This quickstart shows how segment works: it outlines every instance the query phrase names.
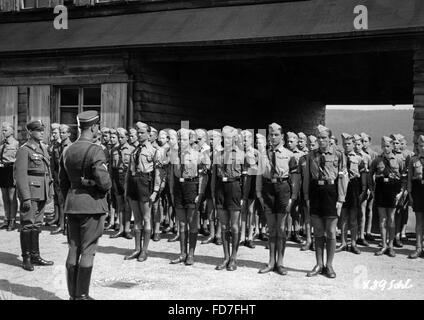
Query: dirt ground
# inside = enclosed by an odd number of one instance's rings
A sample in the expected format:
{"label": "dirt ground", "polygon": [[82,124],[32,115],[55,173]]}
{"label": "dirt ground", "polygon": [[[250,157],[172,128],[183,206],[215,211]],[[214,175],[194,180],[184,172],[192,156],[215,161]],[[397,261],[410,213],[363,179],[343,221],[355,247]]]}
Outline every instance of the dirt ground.
{"label": "dirt ground", "polygon": [[[223,256],[222,247],[214,244],[201,245],[199,240],[196,251],[196,262],[194,266],[174,265],[169,264],[170,259],[176,258],[179,251],[179,242],[170,243],[165,240],[172,235],[164,235],[160,242],[150,242],[148,260],[142,263],[135,261],[124,261],[124,257],[133,247],[135,241],[122,238],[110,239],[108,231],[100,240],[93,273],[90,293],[94,298],[108,300],[134,299],[157,300],[192,299],[222,299],[235,300],[268,299],[274,300],[295,299],[424,299],[424,284],[423,277],[424,259],[410,260],[406,257],[413,248],[413,238],[401,249],[397,249],[395,258],[373,256],[377,248],[376,242],[369,248],[361,248],[363,253],[359,256],[346,252],[336,254],[334,265],[337,275],[337,279],[329,279],[323,276],[308,279],[305,273],[315,265],[314,251],[300,252],[298,244],[287,242],[285,265],[289,270],[288,276],[281,276],[275,273],[258,274],[258,270],[264,266],[268,259],[268,253],[262,241],[256,240],[256,249],[240,247],[238,259],[238,269],[233,272],[214,270],[215,265],[219,264]],[[53,267],[36,267],[34,272],[25,271],[20,267],[21,261],[18,231],[0,231],[0,299],[68,299],[64,266],[67,253],[66,237],[62,235],[50,235],[51,227],[45,227],[40,237],[42,256],[55,262]]]}

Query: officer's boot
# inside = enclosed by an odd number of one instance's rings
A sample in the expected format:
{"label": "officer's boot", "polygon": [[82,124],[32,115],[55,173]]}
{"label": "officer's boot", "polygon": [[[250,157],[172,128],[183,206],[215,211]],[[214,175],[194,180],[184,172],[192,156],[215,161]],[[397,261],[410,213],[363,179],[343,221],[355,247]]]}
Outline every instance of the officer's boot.
{"label": "officer's boot", "polygon": [[87,267],[83,267],[79,266],[78,268],[76,286],[75,296],[75,300],[94,300],[93,298],[89,296],[89,290],[91,278],[92,270],[93,266]]}
{"label": "officer's boot", "polygon": [[142,250],[137,260],[137,261],[142,262],[146,260],[147,260],[147,252],[150,239],[151,235],[151,230],[146,230],[145,228],[144,232],[144,236]]}
{"label": "officer's boot", "polygon": [[134,250],[131,254],[124,257],[124,260],[129,260],[134,259],[139,257],[141,250],[141,230],[139,229],[135,229],[134,232],[135,238],[134,236],[135,242],[135,252]]}
{"label": "officer's boot", "polygon": [[198,234],[197,232],[193,233],[190,232],[189,235],[189,253],[186,260],[185,265],[193,265],[194,263],[194,254],[197,242]]}
{"label": "officer's boot", "polygon": [[229,262],[230,258],[230,239],[231,235],[230,231],[224,231],[223,233],[222,231],[223,240],[222,238],[224,253],[224,260],[220,265],[216,266],[215,270],[222,270],[226,268]]}
{"label": "officer's boot", "polygon": [[285,238],[277,237],[277,244],[276,242],[277,250],[277,254],[278,256],[276,270],[280,275],[287,275],[288,272],[286,268],[283,267],[283,261],[285,250],[286,244],[286,240]]}
{"label": "officer's boot", "polygon": [[39,243],[39,238],[40,230],[38,229],[32,229],[31,232],[31,262],[36,265],[45,266],[50,266],[54,264],[54,262],[45,260],[40,256]]}
{"label": "officer's boot", "polygon": [[23,269],[28,271],[32,271],[35,269],[34,268],[31,262],[31,251],[30,253],[31,247],[31,230],[23,229],[22,229],[20,233],[20,240],[22,255],[23,261],[22,265]]}
{"label": "officer's boot", "polygon": [[227,269],[229,271],[235,271],[237,268],[237,255],[240,242],[241,233],[232,233],[232,251],[229,263],[228,262]]}
{"label": "officer's boot", "polygon": [[78,266],[74,265],[66,264],[66,271],[67,283],[68,291],[70,299],[68,300],[75,300],[76,298],[76,286],[78,270]]}
{"label": "officer's boot", "polygon": [[15,220],[13,219],[12,218],[9,222],[9,224],[7,228],[7,231],[11,231],[15,230]]}
{"label": "officer's boot", "polygon": [[324,237],[314,237],[315,243],[315,252],[317,263],[313,269],[309,272],[307,274],[308,278],[309,277],[317,276],[318,274],[322,274],[324,270],[323,258],[324,254]]}
{"label": "officer's boot", "polygon": [[268,240],[269,242],[269,264],[264,268],[259,270],[259,273],[267,273],[274,270],[275,266],[276,259],[275,254],[276,256],[276,237],[272,236],[270,236]]}
{"label": "officer's boot", "polygon": [[335,273],[333,268],[332,265],[334,257],[336,245],[336,239],[326,239],[327,260],[326,267],[326,273],[327,277],[331,278],[335,278],[336,277],[336,273]]}
{"label": "officer's boot", "polygon": [[187,241],[188,231],[186,230],[184,231],[180,231],[180,251],[181,253],[177,259],[171,260],[171,264],[176,264],[181,263],[186,261],[187,255]]}

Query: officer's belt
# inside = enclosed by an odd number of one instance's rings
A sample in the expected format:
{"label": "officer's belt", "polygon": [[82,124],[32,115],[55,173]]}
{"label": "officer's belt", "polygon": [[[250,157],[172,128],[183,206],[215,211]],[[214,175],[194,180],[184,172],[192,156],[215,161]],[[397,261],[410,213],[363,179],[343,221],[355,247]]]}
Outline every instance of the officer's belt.
{"label": "officer's belt", "polygon": [[385,183],[396,182],[400,182],[400,179],[393,178],[387,177],[377,177],[376,180],[377,181]]}
{"label": "officer's belt", "polygon": [[289,180],[289,178],[287,177],[277,177],[269,179],[267,178],[263,178],[263,181],[266,183],[273,184],[277,183],[281,183]]}
{"label": "officer's belt", "polygon": [[28,175],[35,176],[48,176],[49,174],[48,172],[44,172],[31,170],[28,170],[27,173]]}
{"label": "officer's belt", "polygon": [[320,186],[325,185],[334,185],[335,183],[335,181],[330,179],[326,180],[320,179],[322,180],[313,180],[312,182],[315,184]]}
{"label": "officer's belt", "polygon": [[181,182],[195,182],[195,183],[199,182],[199,177],[194,177],[190,178],[178,178],[178,181]]}
{"label": "officer's belt", "polygon": [[231,177],[233,178],[227,177],[219,177],[219,179],[220,181],[225,183],[226,182],[231,182],[240,181],[240,177]]}

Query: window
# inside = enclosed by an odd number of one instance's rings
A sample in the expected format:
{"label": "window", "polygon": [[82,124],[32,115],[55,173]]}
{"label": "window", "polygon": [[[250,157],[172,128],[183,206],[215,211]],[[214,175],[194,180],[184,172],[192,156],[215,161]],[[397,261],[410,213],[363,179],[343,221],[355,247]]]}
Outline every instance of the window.
{"label": "window", "polygon": [[21,8],[24,9],[42,8],[53,7],[55,6],[63,3],[63,0],[21,0]]}
{"label": "window", "polygon": [[97,110],[100,115],[101,105],[101,86],[88,86],[86,87],[63,87],[59,88],[59,122],[62,124],[66,124],[70,126],[72,131],[71,140],[74,141],[77,137],[77,123],[76,118],[78,113],[90,110]]}

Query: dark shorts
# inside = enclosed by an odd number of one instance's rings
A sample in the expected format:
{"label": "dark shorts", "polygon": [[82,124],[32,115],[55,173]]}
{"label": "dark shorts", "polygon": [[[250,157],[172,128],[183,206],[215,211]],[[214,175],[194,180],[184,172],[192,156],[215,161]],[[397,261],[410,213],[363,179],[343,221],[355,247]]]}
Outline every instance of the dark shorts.
{"label": "dark shorts", "polygon": [[360,207],[360,201],[359,197],[361,192],[361,179],[359,178],[354,178],[349,181],[346,194],[345,201],[343,204],[343,208],[350,209],[355,209]]}
{"label": "dark shorts", "polygon": [[375,196],[375,203],[376,207],[392,208],[396,208],[396,195],[400,192],[401,188],[401,182],[398,180],[394,181],[393,179],[388,182],[383,182],[383,179],[379,178],[376,179]]}
{"label": "dark shorts", "polygon": [[256,175],[247,175],[245,181],[245,185],[243,186],[245,193],[244,191],[245,200],[250,199],[250,200],[254,200],[256,197]]}
{"label": "dark shorts", "polygon": [[153,189],[153,172],[152,174],[148,174],[140,176],[131,176],[129,177],[127,194],[130,199],[136,201],[144,202],[148,202],[152,193]]}
{"label": "dark shorts", "polygon": [[421,180],[413,180],[412,183],[412,187],[411,194],[413,202],[413,211],[416,212],[424,212],[424,184],[421,183]]}
{"label": "dark shorts", "polygon": [[68,231],[67,236],[70,249],[74,248],[78,248],[80,250],[80,254],[93,255],[95,254],[97,247],[98,239],[102,236],[104,228],[105,214],[68,214]]}
{"label": "dark shorts", "polygon": [[338,217],[337,212],[336,205],[338,198],[337,184],[319,185],[311,181],[310,188],[310,216],[315,215],[320,218],[334,217]]}
{"label": "dark shorts", "polygon": [[269,183],[264,181],[263,185],[262,194],[264,201],[264,210],[265,214],[273,213],[276,214],[285,214],[286,210],[290,197],[290,186],[288,181],[284,181],[275,183]]}
{"label": "dark shorts", "polygon": [[185,182],[179,182],[177,178],[174,184],[174,201],[175,201],[174,205],[176,209],[186,209],[195,208],[195,199],[198,194],[198,190],[199,186],[198,182],[194,182],[189,181]]}
{"label": "dark shorts", "polygon": [[15,186],[14,184],[13,173],[13,165],[6,165],[8,166],[0,167],[0,188],[11,188]]}
{"label": "dark shorts", "polygon": [[240,201],[241,202],[242,195],[240,181],[224,182],[218,180],[216,184],[216,205],[217,209],[223,210],[236,211],[241,211]]}
{"label": "dark shorts", "polygon": [[125,172],[119,172],[119,170],[117,169],[112,169],[111,179],[112,181],[112,189],[114,193],[120,195],[124,195],[125,189]]}

